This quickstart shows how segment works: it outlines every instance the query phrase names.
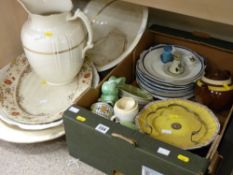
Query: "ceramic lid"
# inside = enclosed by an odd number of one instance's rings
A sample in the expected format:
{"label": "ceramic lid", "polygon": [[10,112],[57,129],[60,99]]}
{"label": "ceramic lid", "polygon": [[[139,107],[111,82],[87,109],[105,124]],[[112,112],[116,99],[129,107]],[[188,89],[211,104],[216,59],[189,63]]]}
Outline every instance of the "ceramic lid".
{"label": "ceramic lid", "polygon": [[230,71],[222,70],[214,70],[210,71],[206,71],[205,75],[201,78],[202,81],[208,84],[215,85],[228,85],[232,84],[232,80]]}

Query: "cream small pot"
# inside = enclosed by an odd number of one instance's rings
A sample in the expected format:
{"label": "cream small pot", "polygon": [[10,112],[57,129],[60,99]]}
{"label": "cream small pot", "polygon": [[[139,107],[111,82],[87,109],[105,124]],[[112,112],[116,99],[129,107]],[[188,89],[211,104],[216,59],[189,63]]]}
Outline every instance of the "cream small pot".
{"label": "cream small pot", "polygon": [[[51,0],[47,1],[41,0],[17,0],[19,2],[28,14],[28,19],[24,24],[21,31],[21,39],[25,54],[31,66],[37,75],[42,79],[53,85],[60,85],[67,84],[72,81],[79,72],[83,64],[85,54],[87,50],[93,47],[92,41],[93,39],[93,35],[91,25],[88,18],[78,8],[72,17],[71,12],[73,5],[71,0]],[[86,39],[86,33],[83,27],[82,21],[86,28],[88,35],[88,39]]]}
{"label": "cream small pot", "polygon": [[117,101],[114,106],[114,116],[111,117],[112,122],[113,121],[116,120],[118,122],[122,123],[126,122],[130,122],[133,123],[137,114],[138,114],[139,110],[138,103],[131,97],[123,97]]}

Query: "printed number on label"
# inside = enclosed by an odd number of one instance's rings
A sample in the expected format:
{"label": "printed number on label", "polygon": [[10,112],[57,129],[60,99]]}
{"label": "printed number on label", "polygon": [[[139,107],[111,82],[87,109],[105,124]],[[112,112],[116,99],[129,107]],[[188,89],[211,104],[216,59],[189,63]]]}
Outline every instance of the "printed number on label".
{"label": "printed number on label", "polygon": [[106,134],[110,128],[107,126],[102,124],[98,124],[96,128],[94,129],[104,134]]}

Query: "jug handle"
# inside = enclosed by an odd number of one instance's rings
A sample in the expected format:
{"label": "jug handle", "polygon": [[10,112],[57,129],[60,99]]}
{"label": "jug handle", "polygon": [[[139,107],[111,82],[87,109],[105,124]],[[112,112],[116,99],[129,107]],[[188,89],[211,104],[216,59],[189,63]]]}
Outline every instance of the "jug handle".
{"label": "jug handle", "polygon": [[72,17],[70,17],[66,20],[74,20],[78,18],[80,18],[84,23],[84,24],[86,27],[88,34],[88,38],[86,48],[85,46],[82,52],[82,58],[86,57],[85,56],[86,51],[89,49],[93,48],[93,33],[91,25],[91,22],[90,22],[88,17],[79,9],[77,9]]}

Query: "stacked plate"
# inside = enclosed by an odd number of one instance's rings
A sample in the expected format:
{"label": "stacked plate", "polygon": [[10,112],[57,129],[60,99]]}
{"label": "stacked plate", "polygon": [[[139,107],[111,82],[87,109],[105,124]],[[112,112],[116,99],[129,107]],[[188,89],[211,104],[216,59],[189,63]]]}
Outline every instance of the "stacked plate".
{"label": "stacked plate", "polygon": [[171,71],[171,67],[174,66],[174,60],[167,63],[162,63],[161,58],[166,44],[159,44],[145,51],[141,54],[140,58],[137,63],[136,68],[136,80],[140,87],[146,90],[151,93],[155,97],[160,99],[173,98],[183,98],[187,99],[193,97],[194,93],[194,82],[201,77],[204,73],[205,66],[204,63],[204,59],[200,55],[193,51],[187,48],[181,46],[175,45],[170,45],[172,48],[172,53],[178,53],[181,57],[180,64],[179,67],[183,68],[179,73],[175,73]]}
{"label": "stacked plate", "polygon": [[74,80],[69,84],[61,86],[52,86],[46,83],[46,81],[42,80],[32,71],[26,58],[23,54],[15,60],[15,62],[8,66],[7,70],[3,73],[1,71],[0,92],[0,132],[0,139],[12,142],[23,143],[28,143],[39,142],[53,139],[58,137],[64,135],[64,129],[63,125],[62,114],[69,106],[73,104],[78,97],[94,83],[98,83],[98,77],[95,78],[96,74],[94,68],[90,62],[86,61],[81,70]]}

